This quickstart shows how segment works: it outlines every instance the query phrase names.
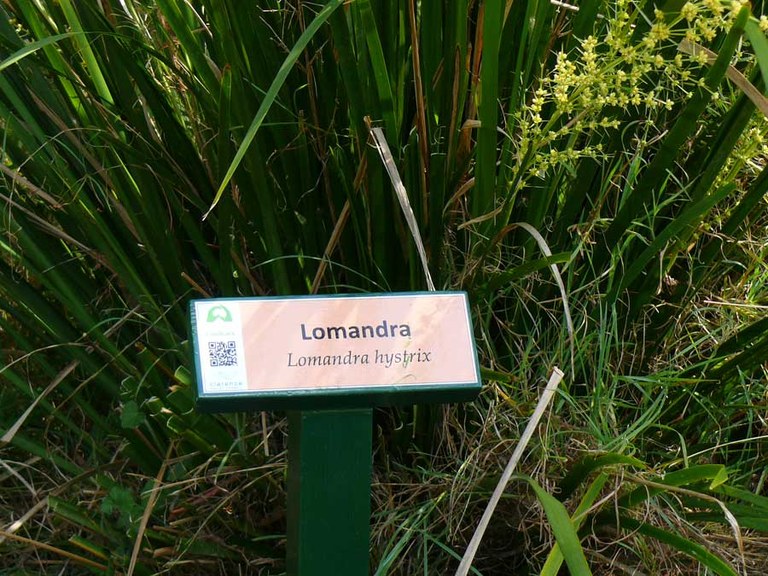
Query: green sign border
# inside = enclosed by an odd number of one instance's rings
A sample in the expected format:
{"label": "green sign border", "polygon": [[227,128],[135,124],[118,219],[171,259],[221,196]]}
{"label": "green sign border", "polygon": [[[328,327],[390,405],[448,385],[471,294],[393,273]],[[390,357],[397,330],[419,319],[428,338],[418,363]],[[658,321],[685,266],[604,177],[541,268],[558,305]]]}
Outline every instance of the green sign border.
{"label": "green sign border", "polygon": [[199,411],[211,413],[271,410],[299,410],[352,409],[415,404],[460,402],[472,400],[479,394],[482,386],[475,340],[471,338],[476,371],[476,381],[468,383],[451,383],[374,386],[327,389],[256,391],[252,390],[223,393],[207,393],[203,391],[201,359],[198,348],[195,302],[233,302],[275,300],[362,298],[402,296],[463,295],[470,329],[473,329],[467,294],[462,291],[441,291],[437,292],[406,292],[329,295],[197,299],[189,301],[189,309],[195,370],[196,390],[196,407]]}

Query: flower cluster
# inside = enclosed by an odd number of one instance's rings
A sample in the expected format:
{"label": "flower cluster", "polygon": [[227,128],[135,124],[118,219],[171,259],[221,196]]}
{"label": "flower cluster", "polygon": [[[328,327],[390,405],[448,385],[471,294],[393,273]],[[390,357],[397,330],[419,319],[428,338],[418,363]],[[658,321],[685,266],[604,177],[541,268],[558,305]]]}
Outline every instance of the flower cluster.
{"label": "flower cluster", "polygon": [[752,178],[762,171],[763,167],[768,163],[768,119],[762,115],[756,115],[750,126],[741,136],[733,152],[718,175],[713,185],[715,188],[728,182],[738,180],[739,175],[745,175]]}
{"label": "flower cluster", "polygon": [[[700,48],[728,29],[741,8],[748,3],[744,0],[688,0],[678,12],[672,13],[656,9],[652,15],[644,14],[631,0],[614,0],[612,13],[599,26],[601,32],[580,40],[575,50],[557,52],[551,72],[542,79],[527,103],[518,113],[515,123],[519,126],[518,167],[531,175],[541,175],[563,163],[582,157],[594,157],[603,152],[596,146],[589,145],[590,133],[619,127],[628,114],[636,121],[649,121],[657,114],[672,110],[704,86],[702,68],[707,65],[708,52]],[[764,16],[759,23],[768,30],[768,20]],[[645,31],[638,37],[637,29]]]}

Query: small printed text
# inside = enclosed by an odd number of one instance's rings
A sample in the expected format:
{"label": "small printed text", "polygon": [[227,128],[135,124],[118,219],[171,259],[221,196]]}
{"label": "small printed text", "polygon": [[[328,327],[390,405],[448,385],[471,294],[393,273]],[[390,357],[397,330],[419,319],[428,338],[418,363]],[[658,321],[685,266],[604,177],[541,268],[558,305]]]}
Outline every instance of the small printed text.
{"label": "small printed text", "polygon": [[345,353],[337,354],[317,354],[303,355],[287,352],[287,367],[346,366],[378,364],[387,368],[398,367],[405,368],[412,364],[432,362],[433,352],[419,348],[417,351],[381,352],[377,349],[373,354],[365,353],[354,353],[350,350]]}

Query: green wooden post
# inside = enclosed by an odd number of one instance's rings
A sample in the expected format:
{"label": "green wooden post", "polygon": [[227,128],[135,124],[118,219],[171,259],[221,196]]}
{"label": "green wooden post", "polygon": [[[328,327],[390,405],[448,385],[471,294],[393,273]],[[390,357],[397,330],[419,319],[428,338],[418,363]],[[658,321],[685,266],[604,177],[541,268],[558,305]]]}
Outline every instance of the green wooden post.
{"label": "green wooden post", "polygon": [[372,410],[368,409],[289,412],[288,485],[288,543],[287,560],[289,576],[365,576],[369,573],[370,507],[370,490],[372,463]]}

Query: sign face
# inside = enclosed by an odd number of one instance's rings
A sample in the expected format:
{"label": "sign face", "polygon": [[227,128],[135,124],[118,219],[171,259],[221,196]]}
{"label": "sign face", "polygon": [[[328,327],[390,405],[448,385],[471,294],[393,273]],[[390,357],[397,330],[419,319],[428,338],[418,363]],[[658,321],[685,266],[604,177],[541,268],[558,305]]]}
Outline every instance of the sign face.
{"label": "sign face", "polygon": [[479,391],[481,386],[467,298],[461,291],[312,297],[284,297],[194,300],[190,305],[198,388],[198,408],[210,411],[234,411],[274,409],[347,408],[425,402],[445,402],[472,399]]}

